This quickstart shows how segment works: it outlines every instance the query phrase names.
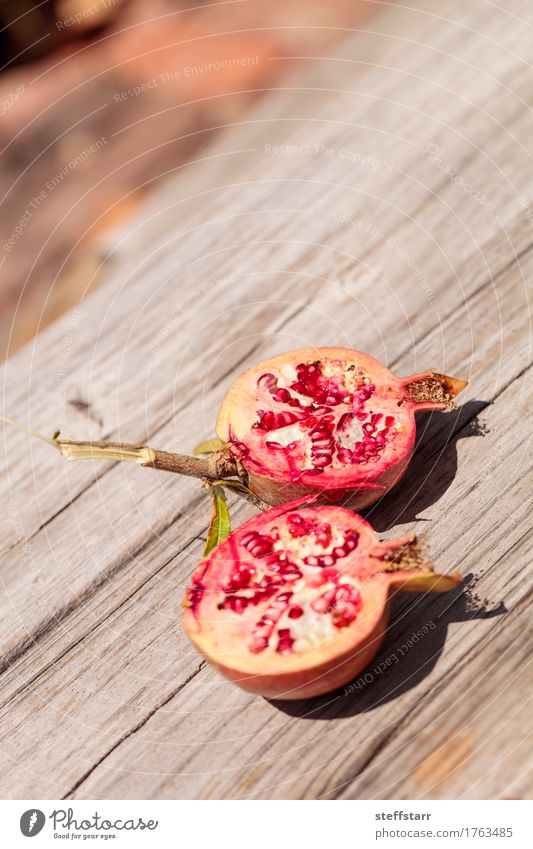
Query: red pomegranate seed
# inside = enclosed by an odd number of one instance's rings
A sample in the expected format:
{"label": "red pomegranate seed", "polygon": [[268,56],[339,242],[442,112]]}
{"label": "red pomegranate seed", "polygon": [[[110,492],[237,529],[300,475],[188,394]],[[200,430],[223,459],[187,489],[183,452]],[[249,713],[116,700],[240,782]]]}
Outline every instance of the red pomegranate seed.
{"label": "red pomegranate seed", "polygon": [[258,379],[257,384],[258,388],[262,389],[266,389],[270,390],[272,387],[277,386],[277,380],[275,376],[271,373],[265,373]]}
{"label": "red pomegranate seed", "polygon": [[231,575],[227,583],[223,588],[227,591],[234,591],[248,587],[255,570],[251,567],[239,564],[237,569]]}
{"label": "red pomegranate seed", "polygon": [[328,590],[322,594],[316,599],[311,603],[311,608],[315,611],[319,613],[323,613],[327,611],[330,607],[334,601],[336,589],[334,588]]}
{"label": "red pomegranate seed", "polygon": [[290,629],[279,629],[278,633],[279,639],[276,651],[282,654],[291,653],[293,645],[295,640],[291,633]]}

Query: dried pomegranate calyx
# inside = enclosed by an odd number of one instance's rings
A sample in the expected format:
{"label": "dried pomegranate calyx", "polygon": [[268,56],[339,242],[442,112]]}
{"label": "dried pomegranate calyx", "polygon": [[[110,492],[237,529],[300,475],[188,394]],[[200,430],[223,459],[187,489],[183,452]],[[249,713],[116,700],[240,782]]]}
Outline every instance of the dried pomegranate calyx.
{"label": "dried pomegranate calyx", "polygon": [[456,405],[453,399],[458,394],[466,387],[467,383],[452,377],[431,370],[430,372],[410,379],[406,386],[410,399],[414,402],[420,404],[442,405],[447,409],[456,409]]}
{"label": "dried pomegranate calyx", "polygon": [[409,534],[389,544],[381,544],[377,546],[370,552],[370,556],[376,558],[381,561],[380,569],[389,573],[402,570],[417,571],[421,570],[428,571],[433,571],[433,564],[425,554],[421,544],[414,534]]}

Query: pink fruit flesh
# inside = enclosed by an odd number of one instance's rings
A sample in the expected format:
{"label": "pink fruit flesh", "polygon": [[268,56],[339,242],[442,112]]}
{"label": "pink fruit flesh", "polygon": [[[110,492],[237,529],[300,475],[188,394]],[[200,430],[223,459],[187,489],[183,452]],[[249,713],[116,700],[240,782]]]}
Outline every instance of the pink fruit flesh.
{"label": "pink fruit flesh", "polygon": [[306,498],[260,514],[229,535],[195,571],[185,601],[184,627],[194,644],[218,669],[245,689],[267,696],[291,699],[308,697],[327,692],[351,680],[375,655],[385,633],[387,602],[391,589],[446,590],[458,585],[457,576],[440,576],[416,553],[413,536],[381,545],[370,525],[352,512],[335,506],[310,507]]}
{"label": "pink fruit flesh", "polygon": [[225,397],[217,422],[217,435],[230,445],[248,473],[250,488],[268,503],[277,504],[309,494],[321,494],[326,501],[342,502],[354,509],[361,509],[377,500],[397,482],[405,470],[413,452],[415,436],[414,413],[421,410],[441,410],[453,405],[451,399],[467,384],[432,371],[407,378],[397,378],[376,360],[358,351],[340,348],[296,350],[263,362],[245,372],[232,386]]}

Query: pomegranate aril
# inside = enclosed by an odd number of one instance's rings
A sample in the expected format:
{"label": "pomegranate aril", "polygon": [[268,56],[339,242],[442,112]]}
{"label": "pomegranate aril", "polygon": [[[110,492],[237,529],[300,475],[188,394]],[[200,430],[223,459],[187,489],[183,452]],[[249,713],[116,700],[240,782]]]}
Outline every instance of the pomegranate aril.
{"label": "pomegranate aril", "polygon": [[[257,410],[258,420],[253,426],[256,430],[269,431],[277,430],[281,428],[286,427],[300,421],[306,417],[305,411],[302,410],[298,412],[287,410],[277,413],[270,411]],[[267,444],[271,445],[274,443],[270,442]]]}
{"label": "pomegranate aril", "polygon": [[337,425],[337,430],[341,430],[345,428],[353,419],[353,414],[349,413],[344,413],[340,418]]}
{"label": "pomegranate aril", "polygon": [[254,573],[254,569],[244,565],[236,569],[232,574],[223,588],[226,591],[233,591],[245,588],[249,586],[252,577]]}
{"label": "pomegranate aril", "polygon": [[281,603],[282,602],[287,602],[292,596],[292,592],[283,592],[285,593],[280,593],[277,597],[276,601]]}
{"label": "pomegranate aril", "polygon": [[270,538],[255,531],[253,531],[244,535],[241,540],[241,544],[255,557],[260,557],[270,553],[272,551],[273,543]]}
{"label": "pomegranate aril", "polygon": [[313,441],[317,441],[322,439],[329,440],[330,438],[330,433],[331,429],[327,422],[325,426],[322,422],[321,426],[310,431],[309,434]]}
{"label": "pomegranate aril", "polygon": [[261,557],[271,552],[272,546],[271,542],[263,541],[259,541],[254,545],[247,548],[254,557]]}
{"label": "pomegranate aril", "polygon": [[319,566],[324,567],[330,567],[334,565],[336,561],[335,557],[331,555],[319,555],[318,560]]}
{"label": "pomegranate aril", "polygon": [[257,413],[258,417],[258,421],[254,423],[253,427],[257,429],[265,430],[269,430],[273,429],[274,425],[275,417],[273,411],[268,411],[258,410]]}
{"label": "pomegranate aril", "polygon": [[223,602],[217,605],[218,609],[228,609],[238,614],[242,614],[250,601],[248,598],[242,596],[228,595]]}
{"label": "pomegranate aril", "polygon": [[301,537],[310,533],[312,526],[302,517],[298,514],[290,514],[287,518],[289,526],[289,533],[294,537]]}
{"label": "pomegranate aril", "polygon": [[334,442],[332,438],[328,435],[323,436],[319,437],[312,438],[313,445],[314,451],[319,451],[323,449],[330,449],[334,446]]}
{"label": "pomegranate aril", "polygon": [[350,450],[346,448],[340,448],[337,454],[339,461],[344,464],[351,463],[354,458],[354,453]]}
{"label": "pomegranate aril", "polygon": [[311,607],[315,612],[322,613],[326,612],[333,602],[335,598],[335,588],[333,588],[328,590],[316,599],[311,603]]}
{"label": "pomegranate aril", "polygon": [[331,526],[328,524],[321,524],[315,529],[316,542],[320,545],[325,548],[329,546],[331,541]]}
{"label": "pomegranate aril", "polygon": [[292,619],[297,619],[301,617],[304,613],[303,608],[299,605],[292,605],[288,612],[288,617]]}
{"label": "pomegranate aril", "polygon": [[279,639],[276,651],[282,654],[291,653],[293,645],[295,641],[290,629],[279,629],[278,633]]}
{"label": "pomegranate aril", "polygon": [[282,572],[284,581],[293,582],[299,580],[303,575],[297,567],[293,567]]}
{"label": "pomegranate aril", "polygon": [[288,605],[290,596],[288,593],[282,593],[279,598],[274,598],[265,611],[263,615],[256,625],[253,632],[251,640],[248,645],[251,651],[256,652],[264,650],[267,646],[275,625]]}
{"label": "pomegranate aril", "polygon": [[359,592],[352,586],[348,584],[344,584],[336,588],[335,592],[334,601],[331,611],[333,623],[337,628],[345,627],[354,621],[361,606],[361,598]]}
{"label": "pomegranate aril", "polygon": [[251,600],[254,604],[258,604],[262,602],[271,598],[279,589],[281,585],[279,581],[275,582],[263,589],[258,590],[254,595]]}
{"label": "pomegranate aril", "polygon": [[277,385],[277,380],[275,376],[271,373],[265,373],[258,379],[257,383],[258,389],[265,389],[271,392]]}
{"label": "pomegranate aril", "polygon": [[332,613],[333,624],[338,628],[344,627],[350,624],[354,621],[357,615],[358,609],[356,605],[349,603],[345,603],[339,609],[335,609]]}
{"label": "pomegranate aril", "polygon": [[345,542],[343,548],[347,549],[349,553],[354,550],[357,546],[359,538],[359,534],[354,531],[347,533],[345,538]]}
{"label": "pomegranate aril", "polygon": [[292,525],[288,528],[290,535],[294,538],[298,538],[308,535],[308,530],[305,526],[297,525]]}

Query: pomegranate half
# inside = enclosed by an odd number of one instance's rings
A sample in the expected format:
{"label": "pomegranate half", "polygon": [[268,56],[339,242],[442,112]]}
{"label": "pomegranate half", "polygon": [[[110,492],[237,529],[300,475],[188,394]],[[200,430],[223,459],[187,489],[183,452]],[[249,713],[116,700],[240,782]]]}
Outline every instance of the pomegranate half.
{"label": "pomegranate half", "polygon": [[436,575],[431,565],[421,557],[413,535],[381,544],[371,526],[355,513],[337,506],[309,506],[309,497],[261,513],[238,528],[197,567],[184,600],[184,628],[197,649],[226,676],[245,689],[263,696],[284,699],[302,699],[326,693],[352,680],[375,656],[386,632],[388,599],[393,590],[444,591],[457,587],[461,579],[456,575]]}
{"label": "pomegranate half", "polygon": [[342,502],[356,511],[369,506],[397,483],[405,471],[413,452],[416,433],[414,415],[417,411],[442,410],[453,406],[452,400],[467,383],[430,370],[407,378],[398,378],[372,357],[354,350],[341,348],[298,349],[259,363],[242,374],[226,393],[217,421],[217,434],[231,449],[246,471],[250,489],[268,504],[277,505],[309,494],[320,495],[324,501]]}

